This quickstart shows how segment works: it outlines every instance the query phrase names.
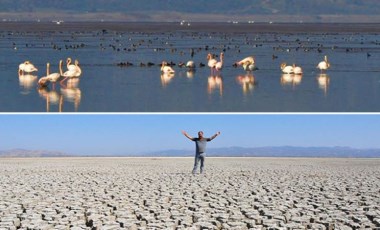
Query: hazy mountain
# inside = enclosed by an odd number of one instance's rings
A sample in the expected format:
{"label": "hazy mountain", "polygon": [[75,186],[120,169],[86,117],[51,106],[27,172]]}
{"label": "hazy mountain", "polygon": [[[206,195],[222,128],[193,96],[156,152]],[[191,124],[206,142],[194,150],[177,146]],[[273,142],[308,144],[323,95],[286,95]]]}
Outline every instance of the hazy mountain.
{"label": "hazy mountain", "polygon": [[[227,156],[232,157],[365,157],[363,158],[372,157],[380,158],[380,149],[358,149],[346,147],[302,147],[283,146],[279,147],[267,147],[245,148],[240,147],[218,148],[209,148],[207,152],[208,156],[219,156],[223,157]],[[194,156],[194,150],[191,151],[187,150],[167,150],[165,151],[161,151],[146,153],[145,156]]]}
{"label": "hazy mountain", "polygon": [[[264,147],[248,148],[238,147],[216,148],[209,148],[207,152],[208,156],[221,157],[335,157],[376,158],[380,158],[380,149],[358,149],[346,147],[304,147],[283,146],[279,147]],[[0,151],[0,157],[61,157],[92,156],[90,155],[82,155],[78,154],[74,155],[56,151],[38,150],[12,149],[14,150]],[[108,154],[100,155],[95,156],[116,156],[120,157],[127,156],[161,157],[181,157],[194,156],[194,150],[181,150],[171,149],[173,150],[168,150],[149,152],[138,154],[126,154],[110,155]]]}
{"label": "hazy mountain", "polygon": [[5,150],[1,151],[0,149],[0,157],[67,157],[72,155],[57,151],[41,150],[35,150],[17,149],[13,149],[11,150]]}
{"label": "hazy mountain", "polygon": [[[229,18],[232,20],[252,18],[259,20],[269,16],[272,18],[295,20],[307,20],[320,21],[337,19],[337,17],[344,16],[348,19],[355,20],[355,16],[361,15],[362,20],[371,16],[378,18],[378,13],[380,10],[380,1],[376,0],[310,0],[306,1],[300,0],[227,0],[223,1],[215,0],[138,0],[86,0],[72,1],[50,0],[1,0],[0,14],[3,18],[7,16],[17,17],[21,20],[40,18],[45,19],[57,17],[69,20],[93,20],[97,19],[110,20],[125,20],[154,21],[160,19],[164,21],[169,20],[187,19],[198,20],[225,20]],[[324,18],[328,15],[328,19]]]}

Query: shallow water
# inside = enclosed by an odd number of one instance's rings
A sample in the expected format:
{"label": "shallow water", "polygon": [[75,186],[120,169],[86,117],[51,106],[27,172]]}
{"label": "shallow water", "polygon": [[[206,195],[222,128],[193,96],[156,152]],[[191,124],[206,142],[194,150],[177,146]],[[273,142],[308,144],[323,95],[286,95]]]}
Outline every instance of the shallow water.
{"label": "shallow water", "polygon": [[[0,64],[0,112],[7,112],[170,112],[380,112],[380,40],[376,25],[348,25],[332,26],[324,30],[315,25],[296,24],[282,25],[276,29],[268,26],[262,27],[236,26],[228,23],[224,24],[182,27],[177,24],[160,23],[132,24],[125,25],[121,23],[60,25],[35,23],[18,23],[10,25],[2,23],[0,27],[0,55],[2,56]],[[59,59],[66,60],[67,56],[79,60],[83,75],[78,79],[70,80],[63,84],[39,89],[36,81],[46,73],[46,62],[51,62],[51,72],[58,72]],[[222,50],[225,54],[224,67],[220,74],[211,75],[208,67],[198,68],[192,73],[188,73],[186,69],[174,66],[176,72],[174,76],[161,76],[159,64],[164,60],[176,63],[194,60],[197,64],[201,63],[207,64],[206,55],[210,52],[218,55]],[[233,63],[249,55],[254,55],[259,69],[248,75],[243,69],[232,67]],[[30,60],[39,70],[35,76],[17,76],[18,65],[26,60]],[[303,68],[304,74],[300,76],[282,74],[280,68],[282,62],[295,63]],[[327,55],[332,67],[322,75],[316,66]],[[117,65],[123,62],[130,62],[134,66],[122,67]],[[150,67],[141,67],[140,63],[155,63]],[[194,57],[190,56],[190,49],[194,49]]]}

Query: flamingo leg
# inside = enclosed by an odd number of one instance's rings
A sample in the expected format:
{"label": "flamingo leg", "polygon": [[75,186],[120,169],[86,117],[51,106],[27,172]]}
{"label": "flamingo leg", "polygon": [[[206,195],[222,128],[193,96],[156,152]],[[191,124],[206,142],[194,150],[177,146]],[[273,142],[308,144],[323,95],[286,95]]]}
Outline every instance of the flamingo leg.
{"label": "flamingo leg", "polygon": [[60,84],[63,84],[64,81],[67,80],[68,77],[65,77],[64,79],[60,81]]}

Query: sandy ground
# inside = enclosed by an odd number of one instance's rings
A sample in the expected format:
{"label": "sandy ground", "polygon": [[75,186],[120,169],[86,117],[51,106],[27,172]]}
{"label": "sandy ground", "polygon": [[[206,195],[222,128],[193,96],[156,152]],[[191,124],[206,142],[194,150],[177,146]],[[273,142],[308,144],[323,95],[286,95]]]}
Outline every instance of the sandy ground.
{"label": "sandy ground", "polygon": [[0,158],[0,229],[170,229],[357,229],[374,229],[380,227],[380,159],[272,158],[210,158],[206,158],[206,174],[191,175],[193,158],[31,158],[27,159],[13,158]]}
{"label": "sandy ground", "polygon": [[275,33],[306,33],[315,32],[330,33],[351,32],[358,33],[367,32],[380,33],[380,27],[378,23],[275,23],[271,24],[267,23],[255,23],[251,24],[247,23],[241,23],[237,24],[229,23],[211,23],[195,22],[190,24],[190,26],[184,25],[180,25],[180,23],[174,23],[164,22],[160,23],[144,22],[139,23],[137,22],[65,22],[59,25],[51,22],[0,22],[0,31],[36,32],[49,31],[88,31],[109,30],[116,31],[149,32],[186,31],[193,32],[205,32],[242,33],[264,33],[268,32]]}

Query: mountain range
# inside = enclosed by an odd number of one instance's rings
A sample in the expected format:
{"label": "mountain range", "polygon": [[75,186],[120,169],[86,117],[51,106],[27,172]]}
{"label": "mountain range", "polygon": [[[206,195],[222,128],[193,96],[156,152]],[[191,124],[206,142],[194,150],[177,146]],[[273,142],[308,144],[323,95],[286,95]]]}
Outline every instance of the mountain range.
{"label": "mountain range", "polygon": [[[209,148],[207,152],[207,156],[222,157],[334,157],[339,158],[343,157],[362,158],[380,158],[380,149],[359,149],[347,147],[305,147],[283,146],[277,147],[255,147],[251,148],[237,147],[213,148]],[[117,157],[139,156],[142,157],[188,157],[194,156],[194,150],[183,150],[177,149],[158,151],[148,152],[137,154],[130,154],[130,153],[114,155],[107,154],[101,155],[92,155],[70,154],[57,151],[41,150],[12,149],[14,150],[0,150],[0,157],[92,157],[90,156],[99,157]]]}
{"label": "mountain range", "polygon": [[0,157],[69,157],[74,155],[67,154],[63,152],[58,151],[44,150],[36,150],[18,149],[13,149],[9,150],[0,150]]}
{"label": "mountain range", "polygon": [[75,20],[79,21],[83,20],[128,21],[176,21],[180,20],[213,21],[240,20],[267,21],[265,20],[284,21],[293,21],[332,22],[336,21],[345,22],[351,21],[364,22],[380,22],[378,14],[380,10],[380,1],[376,0],[310,0],[306,1],[296,0],[226,0],[222,1],[218,0],[140,0],[88,0],[72,1],[50,0],[2,0],[0,8],[0,16],[4,20]]}

